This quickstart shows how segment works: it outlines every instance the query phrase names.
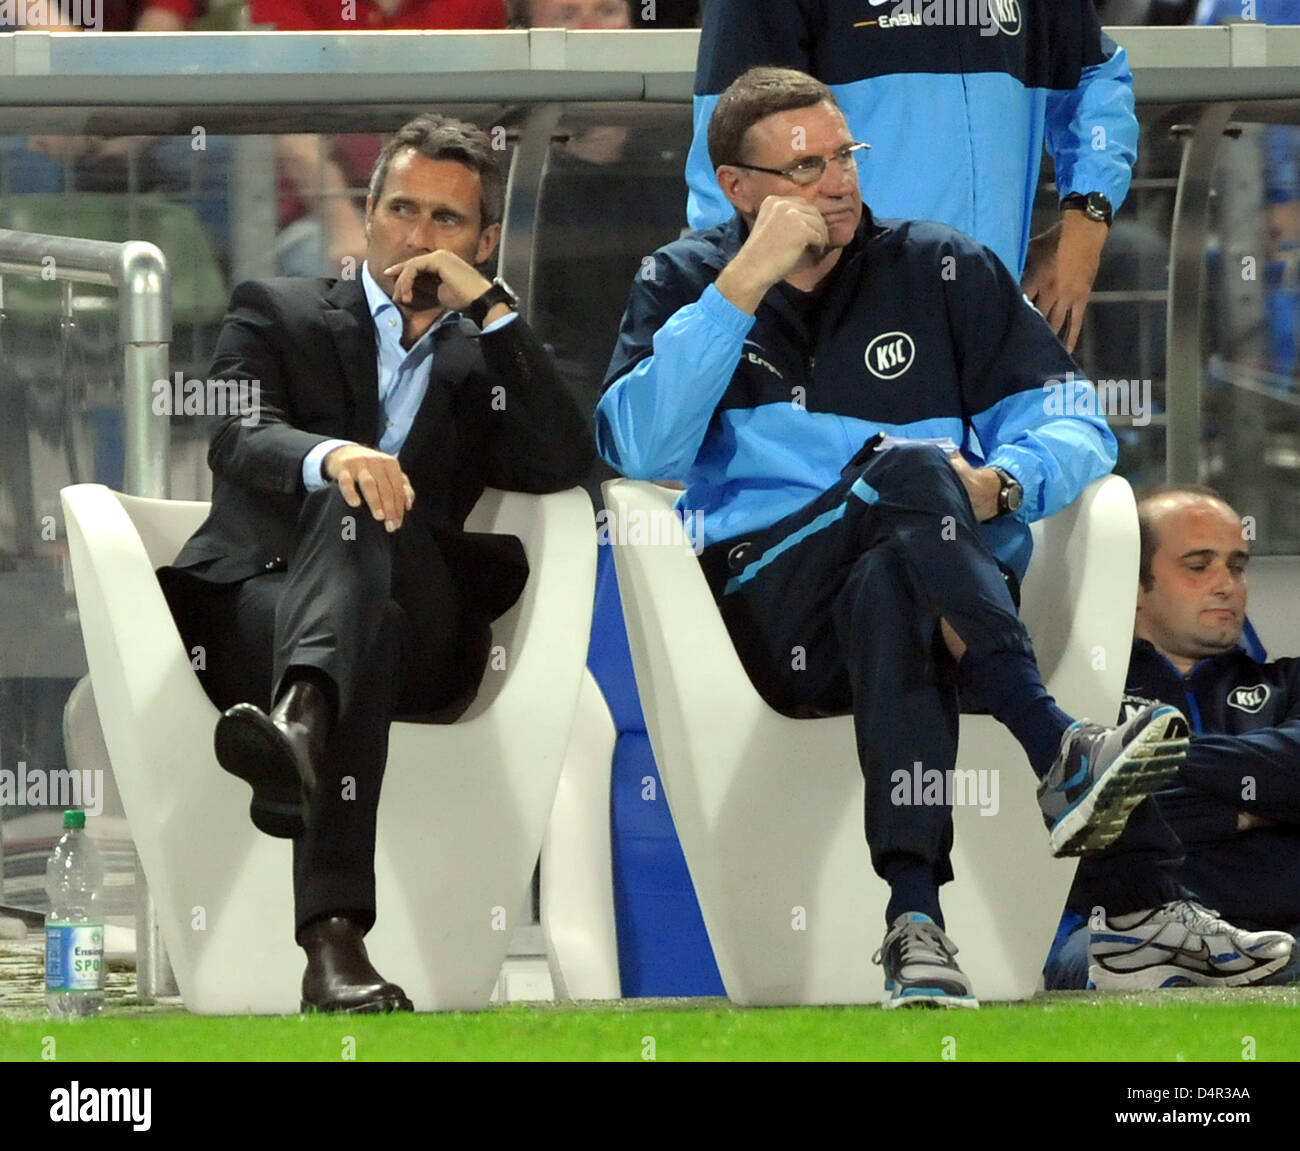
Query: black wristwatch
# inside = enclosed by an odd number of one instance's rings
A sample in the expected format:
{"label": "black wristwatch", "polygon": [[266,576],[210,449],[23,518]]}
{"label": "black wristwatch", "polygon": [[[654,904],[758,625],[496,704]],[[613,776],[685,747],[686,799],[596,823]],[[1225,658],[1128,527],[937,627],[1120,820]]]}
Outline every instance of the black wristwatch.
{"label": "black wristwatch", "polygon": [[997,474],[1001,483],[997,501],[998,517],[1013,514],[1021,507],[1023,500],[1023,489],[1019,482],[1008,472],[1004,469],[995,466],[990,469]]}
{"label": "black wristwatch", "polygon": [[503,279],[497,277],[486,291],[466,307],[463,313],[481,329],[484,325],[487,314],[497,304],[504,303],[514,310],[518,310],[518,299]]}
{"label": "black wristwatch", "polygon": [[1103,223],[1108,227],[1112,224],[1113,212],[1111,202],[1103,193],[1092,192],[1087,194],[1075,193],[1066,196],[1060,203],[1060,210],[1081,210],[1088,219]]}

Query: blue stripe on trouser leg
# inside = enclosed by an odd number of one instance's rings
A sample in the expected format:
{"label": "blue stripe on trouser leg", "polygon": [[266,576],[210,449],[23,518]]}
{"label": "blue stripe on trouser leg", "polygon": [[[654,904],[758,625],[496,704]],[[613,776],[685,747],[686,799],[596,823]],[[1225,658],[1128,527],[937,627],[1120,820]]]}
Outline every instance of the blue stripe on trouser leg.
{"label": "blue stripe on trouser leg", "polygon": [[851,485],[851,493],[866,503],[871,504],[877,503],[880,499],[880,493],[860,476]]}
{"label": "blue stripe on trouser leg", "polygon": [[799,544],[809,537],[839,521],[845,514],[845,504],[841,504],[817,516],[807,524],[783,538],[750,563],[735,577],[728,581],[725,590],[726,594],[731,594],[745,583],[754,578],[761,570],[780,556]]}

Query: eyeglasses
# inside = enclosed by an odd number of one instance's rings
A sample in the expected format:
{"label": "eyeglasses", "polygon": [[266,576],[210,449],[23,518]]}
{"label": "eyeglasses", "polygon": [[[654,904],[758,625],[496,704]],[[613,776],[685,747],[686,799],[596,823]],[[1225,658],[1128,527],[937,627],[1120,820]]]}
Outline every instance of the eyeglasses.
{"label": "eyeglasses", "polygon": [[807,186],[815,183],[822,178],[830,162],[836,163],[845,171],[856,165],[855,154],[870,149],[871,145],[859,142],[854,142],[839,149],[828,158],[821,156],[810,156],[793,165],[783,169],[770,168],[740,163],[735,163],[730,166],[778,176],[801,186]]}

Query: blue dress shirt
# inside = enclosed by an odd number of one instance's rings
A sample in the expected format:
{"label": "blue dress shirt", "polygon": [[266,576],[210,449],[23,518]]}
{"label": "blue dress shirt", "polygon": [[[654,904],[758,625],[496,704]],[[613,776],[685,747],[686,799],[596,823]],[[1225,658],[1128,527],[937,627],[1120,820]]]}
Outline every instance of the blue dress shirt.
{"label": "blue dress shirt", "polygon": [[[378,449],[393,456],[399,455],[428,387],[433,359],[434,332],[445,324],[459,322],[460,313],[447,310],[409,350],[402,347],[403,319],[398,308],[370,274],[367,261],[362,267],[362,283],[376,332],[379,400],[383,420]],[[325,457],[336,448],[353,442],[345,439],[330,439],[317,444],[304,457],[302,471],[304,485],[308,491],[319,490],[331,482],[322,475],[321,466]],[[484,333],[492,332],[513,321],[517,314],[512,312],[487,326]]]}

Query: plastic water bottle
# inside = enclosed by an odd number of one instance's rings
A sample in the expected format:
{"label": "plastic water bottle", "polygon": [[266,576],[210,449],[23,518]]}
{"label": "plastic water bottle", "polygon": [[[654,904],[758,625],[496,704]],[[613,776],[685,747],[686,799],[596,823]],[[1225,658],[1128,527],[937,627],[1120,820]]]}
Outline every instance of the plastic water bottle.
{"label": "plastic water bottle", "polygon": [[46,887],[51,909],[46,921],[45,977],[47,1010],[54,1017],[90,1016],[101,1012],[104,1004],[104,922],[100,907],[100,893],[104,871],[98,851],[85,834],[85,811],[71,809],[63,814],[64,832],[47,864]]}

